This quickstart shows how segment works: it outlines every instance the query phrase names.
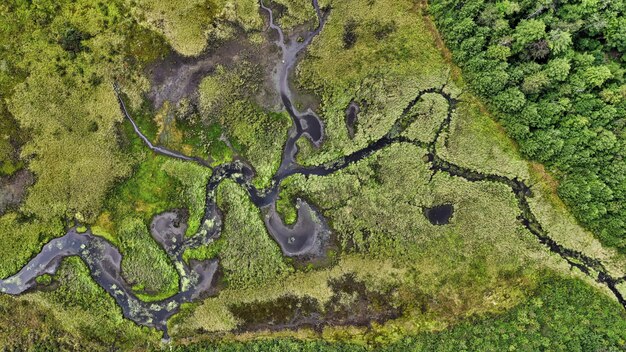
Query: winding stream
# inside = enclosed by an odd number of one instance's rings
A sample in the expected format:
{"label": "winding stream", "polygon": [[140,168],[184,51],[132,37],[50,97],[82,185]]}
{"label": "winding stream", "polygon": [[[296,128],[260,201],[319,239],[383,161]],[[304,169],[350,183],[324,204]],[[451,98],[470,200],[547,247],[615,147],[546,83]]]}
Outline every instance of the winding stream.
{"label": "winding stream", "polygon": [[[532,194],[531,190],[523,181],[492,174],[486,174],[459,166],[442,159],[437,153],[437,143],[448,129],[458,100],[445,91],[445,86],[423,90],[410,102],[389,132],[366,147],[336,160],[315,166],[301,166],[296,162],[297,142],[303,135],[318,147],[322,143],[324,129],[321,120],[311,109],[301,112],[294,106],[289,77],[300,55],[323,28],[329,11],[320,10],[317,0],[312,0],[319,21],[317,27],[306,34],[302,41],[287,37],[275,22],[272,11],[261,2],[260,6],[269,16],[269,28],[277,33],[276,45],[280,47],[282,56],[275,69],[275,83],[285,109],[291,117],[293,124],[288,133],[280,166],[267,189],[256,189],[251,182],[255,172],[251,166],[240,160],[215,167],[206,188],[206,207],[202,224],[194,236],[184,237],[186,226],[176,213],[168,212],[155,216],[151,225],[151,235],[163,248],[179,273],[179,292],[171,297],[157,302],[142,302],[121,276],[121,254],[114,245],[89,231],[80,234],[74,226],[63,236],[52,240],[15,275],[0,281],[0,292],[17,296],[36,285],[36,276],[55,273],[62,259],[69,256],[79,256],[87,265],[93,278],[120,306],[125,317],[139,324],[162,330],[167,339],[167,320],[179,310],[181,304],[215,293],[213,282],[218,266],[217,260],[184,262],[182,255],[185,250],[207,244],[220,236],[222,215],[216,204],[216,189],[224,179],[233,180],[247,191],[253,203],[261,210],[268,232],[279,245],[285,256],[317,256],[323,252],[324,238],[329,234],[329,229],[321,214],[304,200],[297,200],[298,213],[297,222],[290,226],[285,225],[277,213],[275,204],[281,183],[286,177],[296,174],[325,176],[340,170],[394,143],[408,143],[422,148],[433,172],[443,172],[475,182],[496,182],[508,186],[517,199],[520,211],[519,220],[540,242],[571,265],[609,288],[622,306],[626,307],[626,301],[616,286],[626,279],[612,277],[601,262],[582,253],[562,246],[549,237],[532,212],[527,200]],[[430,143],[408,139],[401,133],[412,123],[409,111],[427,93],[439,94],[448,101],[448,112]],[[195,163],[211,168],[206,161],[154,145],[141,131],[128,112],[120,93],[119,87],[114,85],[121,111],[133,127],[134,131],[153,152],[181,160]]]}

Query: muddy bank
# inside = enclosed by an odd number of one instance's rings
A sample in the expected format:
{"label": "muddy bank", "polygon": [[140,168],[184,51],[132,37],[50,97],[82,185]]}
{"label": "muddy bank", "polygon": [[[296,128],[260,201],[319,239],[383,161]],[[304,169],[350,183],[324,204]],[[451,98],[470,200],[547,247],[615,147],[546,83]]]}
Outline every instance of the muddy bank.
{"label": "muddy bank", "polygon": [[28,187],[32,186],[36,180],[34,176],[30,171],[23,169],[10,176],[6,177],[0,177],[0,215],[4,214],[9,209],[17,208],[26,196]]}
{"label": "muddy bank", "polygon": [[286,226],[277,212],[274,202],[268,208],[264,220],[266,227],[270,235],[279,245],[283,253],[287,256],[299,256],[306,255],[316,257],[324,255],[323,249],[324,243],[328,241],[329,231],[323,219],[317,210],[315,210],[305,201],[298,198],[296,203],[297,213],[297,222],[291,226]]}
{"label": "muddy bank", "polygon": [[185,211],[179,210],[177,211],[169,211],[156,215],[153,219],[150,226],[150,233],[157,243],[161,244],[167,253],[174,256],[184,244],[184,238],[187,228],[188,215]]}
{"label": "muddy bank", "polygon": [[192,99],[197,99],[197,89],[202,79],[207,75],[213,72],[217,65],[229,66],[238,59],[239,53],[246,48],[243,36],[239,35],[236,39],[227,41],[218,46],[208,49],[198,57],[187,57],[172,51],[167,57],[154,63],[146,68],[146,72],[151,82],[151,89],[148,96],[155,110],[160,109],[164,102],[168,101],[175,105],[183,98],[188,97]]}
{"label": "muddy bank", "polygon": [[386,321],[401,317],[404,307],[393,298],[393,288],[382,291],[370,290],[363,281],[358,280],[353,274],[346,274],[338,278],[329,280],[328,284],[333,293],[329,301],[323,305],[315,298],[308,296],[299,297],[292,295],[286,295],[270,301],[239,304],[230,306],[229,310],[242,322],[237,332],[243,332],[265,330],[276,331],[288,329],[295,330],[306,327],[311,328],[318,332],[322,332],[325,326],[364,326],[368,327],[375,322],[380,324]]}
{"label": "muddy bank", "polygon": [[280,106],[280,98],[273,88],[272,69],[280,54],[272,44],[267,33],[260,33],[265,40],[260,43],[252,43],[244,31],[240,28],[233,38],[219,43],[215,43],[197,57],[186,57],[175,52],[147,67],[146,73],[151,83],[151,88],[147,95],[155,111],[161,108],[166,101],[176,107],[182,99],[188,99],[192,106],[197,107],[199,102],[199,95],[198,88],[203,78],[214,73],[215,69],[219,66],[223,66],[229,69],[244,61],[249,62],[259,68],[259,79],[263,82],[259,91],[251,93],[259,106],[269,109],[274,109]]}

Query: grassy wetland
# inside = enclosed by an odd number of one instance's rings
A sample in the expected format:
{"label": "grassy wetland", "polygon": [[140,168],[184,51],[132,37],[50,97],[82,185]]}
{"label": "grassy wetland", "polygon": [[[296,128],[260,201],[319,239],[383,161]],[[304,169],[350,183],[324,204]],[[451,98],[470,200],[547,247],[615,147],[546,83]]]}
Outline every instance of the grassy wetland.
{"label": "grassy wetland", "polygon": [[[573,4],[537,10],[540,20],[522,20],[510,34],[504,23],[533,9],[525,2],[470,1],[481,13],[465,4],[456,25],[446,20],[456,1],[366,0],[187,1],[119,0],[102,3],[79,1],[9,2],[0,6],[0,200],[0,289],[26,288],[17,295],[0,293],[0,344],[10,350],[136,350],[217,351],[516,350],[622,350],[626,344],[626,261],[619,237],[621,206],[618,175],[612,184],[594,167],[588,175],[562,153],[572,144],[597,165],[607,162],[621,139],[618,119],[592,130],[611,146],[582,146],[568,140],[543,152],[536,139],[570,130],[531,120],[528,134],[518,133],[531,111],[559,108],[538,99],[544,90],[579,109],[603,101],[610,116],[619,116],[624,47],[615,23],[623,20],[621,7],[611,5],[611,11]],[[25,280],[30,263],[49,251],[50,241],[73,237],[90,239],[72,255],[59,255],[33,280]],[[579,12],[607,14],[607,28],[566,37]],[[462,29],[483,27],[498,24],[494,37],[513,38],[511,45],[489,45]],[[575,204],[581,183],[598,200]],[[606,32],[607,61],[600,66],[602,48],[593,35]],[[503,70],[489,70],[470,59],[482,47],[476,55]],[[310,238],[296,255],[284,249],[301,242],[302,233]],[[548,30],[540,23],[562,17],[561,27]],[[511,77],[507,87],[494,88],[502,71]],[[530,107],[513,106],[520,94],[528,96]],[[296,52],[293,67],[284,62],[284,50]],[[103,276],[111,274],[119,287],[103,286]],[[563,72],[563,54],[573,67],[571,77]],[[587,89],[585,98],[568,96],[578,87]],[[322,141],[312,135],[319,118]],[[96,272],[98,260],[114,263]],[[282,72],[287,78],[287,88],[279,83]],[[275,233],[286,232],[286,244]],[[468,42],[449,44],[458,37]]]}

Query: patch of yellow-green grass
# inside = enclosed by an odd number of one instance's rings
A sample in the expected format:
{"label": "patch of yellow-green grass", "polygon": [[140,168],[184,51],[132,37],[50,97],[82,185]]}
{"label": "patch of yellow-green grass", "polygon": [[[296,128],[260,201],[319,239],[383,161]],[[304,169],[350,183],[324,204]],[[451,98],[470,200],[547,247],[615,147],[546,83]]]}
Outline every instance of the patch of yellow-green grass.
{"label": "patch of yellow-green grass", "polygon": [[44,244],[52,238],[60,236],[64,233],[61,220],[44,222],[35,219],[28,222],[24,222],[17,213],[8,213],[0,216],[0,250],[2,254],[0,258],[0,278],[5,278],[16,273],[35,255],[39,252]]}
{"label": "patch of yellow-green grass", "polygon": [[524,180],[530,180],[527,162],[522,159],[515,145],[505,134],[502,128],[485,110],[478,100],[467,92],[461,96],[452,120],[449,134],[440,136],[442,140],[447,139],[445,146],[439,145],[438,150],[439,154],[447,160],[461,166],[485,173],[501,175],[512,178],[517,177]]}
{"label": "patch of yellow-green grass", "polygon": [[[117,178],[127,175],[129,170],[125,159],[118,149],[115,138],[110,137],[115,124],[121,120],[119,108],[110,84],[103,84],[95,88],[83,83],[77,83],[70,89],[63,78],[36,71],[29,77],[26,83],[18,86],[11,100],[11,110],[21,126],[32,130],[31,139],[23,148],[24,155],[32,155],[28,168],[36,175],[37,181],[31,188],[28,196],[25,201],[23,211],[43,219],[50,219],[78,213],[88,221],[93,221],[98,213],[107,193]],[[51,85],[59,89],[50,90]],[[86,98],[85,92],[90,92]]]}
{"label": "patch of yellow-green grass", "polygon": [[215,258],[217,257],[224,247],[226,243],[224,239],[219,239],[211,241],[207,244],[196,248],[186,249],[183,254],[183,260],[188,263],[190,259],[191,260],[203,260]]}
{"label": "patch of yellow-green grass", "polygon": [[626,295],[626,283],[620,283],[622,284],[618,284],[617,287],[618,291],[623,295]]}
{"label": "patch of yellow-green grass", "polygon": [[[132,154],[139,159],[132,176],[121,182],[111,191],[106,209],[97,219],[93,233],[103,236],[117,246],[122,256],[122,271],[124,277],[143,300],[154,300],[173,295],[178,289],[178,274],[164,251],[149,234],[148,229],[154,216],[165,211],[189,207],[195,224],[199,223],[199,211],[203,206],[203,202],[194,202],[191,208],[191,199],[185,198],[186,193],[193,195],[197,193],[192,184],[184,184],[172,175],[176,172],[175,162],[165,157],[140,149]],[[186,176],[184,181],[192,183],[195,179]],[[200,175],[201,180],[205,176]]]}
{"label": "patch of yellow-green grass", "polygon": [[218,204],[224,213],[221,237],[224,241],[223,248],[219,255],[221,265],[224,272],[224,278],[228,286],[233,289],[242,289],[258,287],[269,281],[280,280],[294,270],[287,264],[277,243],[272,240],[267,231],[260,212],[250,200],[245,190],[231,181],[226,181],[218,187]]}
{"label": "patch of yellow-green grass", "polygon": [[112,214],[114,223],[118,224],[120,219],[129,215],[135,215],[144,219],[147,224],[153,216],[161,212],[182,206],[183,202],[179,195],[183,188],[177,179],[168,175],[163,169],[164,165],[169,162],[168,158],[146,151],[139,161],[131,177],[118,184],[113,190],[109,198],[109,204],[107,208]]}
{"label": "patch of yellow-green grass", "polygon": [[[199,86],[200,98],[200,106],[208,126],[207,141],[207,147],[211,152],[215,163],[228,162],[235,152],[253,166],[257,175],[253,181],[254,185],[260,188],[268,186],[270,181],[280,164],[284,144],[287,137],[287,131],[291,123],[291,119],[286,112],[269,112],[264,110],[254,102],[253,96],[260,88],[261,68],[256,64],[244,61],[233,68],[218,66],[214,73],[204,78]],[[222,138],[227,139],[232,149],[226,145]]]}
{"label": "patch of yellow-green grass", "polygon": [[91,230],[94,235],[99,236],[104,238],[115,245],[119,245],[118,238],[114,236],[105,228],[101,226],[96,225],[91,227]]}
{"label": "patch of yellow-green grass", "polygon": [[236,23],[246,30],[259,30],[263,23],[258,10],[258,3],[253,0],[203,0],[181,1],[139,0],[134,8],[135,19],[149,28],[162,34],[176,51],[185,56],[194,56],[200,54],[206,47],[210,39],[216,40],[229,38],[234,32],[234,28],[229,23]]}
{"label": "patch of yellow-green grass", "polygon": [[[361,148],[386,133],[409,102],[416,97],[419,90],[443,85],[447,80],[447,68],[431,38],[413,1],[379,1],[373,2],[363,1],[333,1],[329,4],[332,8],[324,29],[308,49],[308,54],[298,66],[298,81],[304,88],[313,90],[321,98],[320,113],[325,126],[325,141],[320,151],[308,153],[304,150],[300,158],[307,163],[325,161]],[[367,102],[359,114],[354,140],[349,139],[345,123],[345,110],[351,100]],[[344,42],[344,33],[352,25],[357,40],[348,48]]]}
{"label": "patch of yellow-green grass", "polygon": [[[282,188],[281,189],[278,198],[276,202],[276,211],[281,215],[282,219],[285,224],[292,224],[296,222],[297,218],[296,199]],[[286,180],[282,183],[287,182],[290,180]]]}
{"label": "patch of yellow-green grass", "polygon": [[183,193],[181,196],[184,200],[185,205],[189,212],[187,235],[191,235],[200,228],[200,223],[204,215],[205,205],[205,199],[206,185],[212,173],[210,169],[193,163],[170,159],[163,164],[162,170],[170,176],[175,178],[183,185]]}
{"label": "patch of yellow-green grass", "polygon": [[418,102],[407,114],[411,119],[411,123],[402,134],[412,140],[417,140],[426,143],[434,141],[437,130],[447,116],[449,104],[443,96],[437,93],[427,93]]}
{"label": "patch of yellow-green grass", "polygon": [[150,235],[147,227],[142,219],[129,216],[122,219],[118,226],[117,237],[120,243],[119,248],[122,257],[121,268],[123,277],[138,295],[138,297],[147,301],[159,300],[170,296],[178,292],[179,275],[165,252],[160,246]]}
{"label": "patch of yellow-green grass", "polygon": [[314,27],[317,26],[317,19],[315,11],[311,1],[301,0],[265,0],[265,5],[271,5],[272,2],[277,3],[285,7],[285,10],[277,21],[280,26],[284,31],[300,25],[310,22]]}
{"label": "patch of yellow-green grass", "polygon": [[[0,176],[9,176],[25,166],[24,161],[18,159],[17,147],[13,144],[22,144],[25,134],[19,128],[17,121],[15,121],[7,110],[6,103],[0,101]],[[1,84],[0,89],[2,89]]]}
{"label": "patch of yellow-green grass", "polygon": [[164,36],[173,48],[181,54],[190,56],[199,54],[207,45],[207,28],[213,21],[219,10],[219,6],[216,2],[203,0],[187,1],[169,1],[143,0],[138,2],[138,6],[134,11],[137,18],[143,19],[143,23],[150,28],[159,32]]}

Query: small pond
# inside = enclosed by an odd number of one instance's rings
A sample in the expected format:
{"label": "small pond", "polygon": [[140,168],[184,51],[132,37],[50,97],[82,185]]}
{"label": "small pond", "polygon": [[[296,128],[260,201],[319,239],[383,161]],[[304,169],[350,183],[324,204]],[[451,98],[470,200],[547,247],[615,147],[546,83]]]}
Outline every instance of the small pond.
{"label": "small pond", "polygon": [[442,204],[438,205],[428,208],[424,208],[424,214],[429,221],[434,225],[443,225],[448,224],[454,212],[454,208],[452,204]]}

